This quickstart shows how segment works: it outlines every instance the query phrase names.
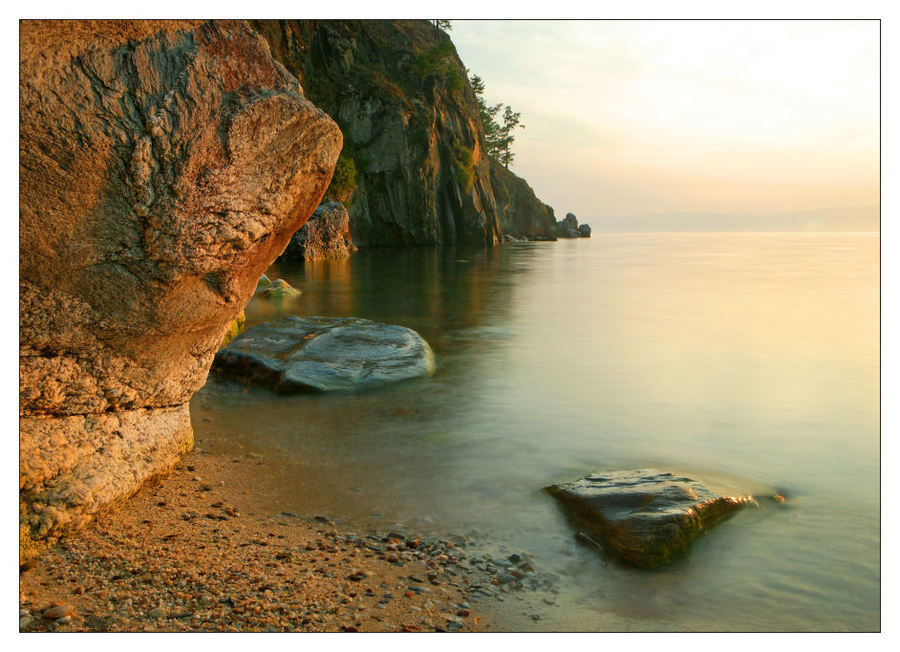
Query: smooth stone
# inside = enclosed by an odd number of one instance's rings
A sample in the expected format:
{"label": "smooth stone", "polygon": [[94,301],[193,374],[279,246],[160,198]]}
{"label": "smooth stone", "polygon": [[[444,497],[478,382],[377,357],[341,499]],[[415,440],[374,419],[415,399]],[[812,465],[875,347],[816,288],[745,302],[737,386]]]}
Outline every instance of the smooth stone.
{"label": "smooth stone", "polygon": [[303,317],[287,316],[271,320],[248,329],[217,354],[212,367],[219,372],[286,393],[314,391],[345,391],[364,389],[433,373],[435,367],[434,356],[430,347],[418,333],[402,326],[388,325],[357,318]]}
{"label": "smooth stone", "polygon": [[51,620],[57,620],[74,614],[74,607],[69,604],[59,604],[43,611],[42,616],[44,619]]}
{"label": "smooth stone", "polygon": [[757,504],[751,495],[728,496],[715,494],[700,481],[650,469],[613,472],[597,472],[575,482],[551,486],[547,488],[574,520],[602,543],[605,550],[638,567],[651,568],[667,563],[685,551],[696,538],[747,504]]}

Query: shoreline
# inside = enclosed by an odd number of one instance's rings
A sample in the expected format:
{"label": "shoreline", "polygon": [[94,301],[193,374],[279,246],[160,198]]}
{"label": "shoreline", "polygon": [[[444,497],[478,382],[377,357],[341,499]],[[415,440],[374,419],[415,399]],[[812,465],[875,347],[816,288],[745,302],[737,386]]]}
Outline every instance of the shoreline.
{"label": "shoreline", "polygon": [[38,558],[20,568],[20,631],[234,632],[255,631],[341,632],[491,631],[491,621],[470,607],[466,593],[491,579],[466,566],[466,542],[400,532],[354,533],[321,516],[272,511],[258,485],[267,481],[254,455],[236,457],[194,449],[181,460],[170,475],[144,486],[118,510],[99,514],[90,525],[51,544]]}

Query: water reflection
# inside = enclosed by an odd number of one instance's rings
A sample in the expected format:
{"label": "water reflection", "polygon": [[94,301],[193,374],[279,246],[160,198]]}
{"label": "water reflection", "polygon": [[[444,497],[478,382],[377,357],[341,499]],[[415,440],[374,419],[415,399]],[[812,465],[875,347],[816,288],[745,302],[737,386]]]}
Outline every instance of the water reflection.
{"label": "water reflection", "polygon": [[[567,580],[559,608],[540,622],[543,629],[734,630],[871,630],[879,627],[878,382],[878,238],[870,234],[599,234],[589,241],[530,243],[486,249],[419,249],[361,252],[351,258],[269,270],[304,291],[297,303],[276,309],[255,299],[246,311],[251,324],[284,309],[303,315],[353,315],[415,328],[431,343],[438,357],[437,375],[361,395],[283,397],[212,378],[191,404],[198,435],[225,447],[238,444],[279,460],[278,501],[288,511],[335,514],[361,526],[405,521],[440,529],[489,531],[516,551],[527,550]],[[741,514],[699,542],[689,557],[663,573],[641,573],[603,561],[574,542],[568,525],[541,487],[595,470],[651,466],[695,474],[743,492],[787,490],[792,508]]]}

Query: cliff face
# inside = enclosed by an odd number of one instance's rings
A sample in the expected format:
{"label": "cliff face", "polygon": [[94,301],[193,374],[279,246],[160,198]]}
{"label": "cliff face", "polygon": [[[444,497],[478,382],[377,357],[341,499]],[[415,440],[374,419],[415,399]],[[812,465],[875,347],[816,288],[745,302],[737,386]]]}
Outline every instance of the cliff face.
{"label": "cliff face", "polygon": [[556,224],[553,208],[539,200],[532,189],[525,180],[511,172],[495,161],[491,161],[491,180],[496,203],[500,212],[504,235],[511,235],[518,238],[530,238],[554,240],[553,230]]}
{"label": "cliff face", "polygon": [[20,506],[24,538],[39,538],[68,525],[78,525],[104,505],[125,498],[146,479],[168,469],[193,441],[187,402],[203,382],[227,326],[251,297],[258,278],[314,210],[330,181],[341,146],[341,134],[333,121],[304,98],[296,80],[272,59],[264,41],[242,21],[22,21],[20,48]]}
{"label": "cliff face", "polygon": [[[403,21],[251,21],[268,42],[274,57],[299,78],[310,99],[336,119],[344,135],[344,148],[336,173],[347,182],[332,190],[333,198],[348,203],[353,241],[360,246],[373,246],[501,241],[507,225],[519,235],[531,221],[543,228],[545,205],[528,199],[527,184],[509,171],[494,175],[492,162],[486,157],[484,136],[475,95],[470,86],[465,69],[447,35],[423,20]],[[516,210],[499,209],[495,196],[499,188],[504,196]]]}

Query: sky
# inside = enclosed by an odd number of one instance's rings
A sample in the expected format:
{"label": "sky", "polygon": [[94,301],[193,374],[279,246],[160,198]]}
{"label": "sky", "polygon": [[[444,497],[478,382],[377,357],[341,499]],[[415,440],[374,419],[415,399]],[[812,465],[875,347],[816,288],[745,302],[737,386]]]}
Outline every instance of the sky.
{"label": "sky", "polygon": [[525,178],[542,200],[554,207],[558,217],[570,211],[581,217],[615,217],[681,212],[761,215],[813,209],[878,205],[879,184],[879,26],[875,21],[453,21],[451,35],[463,63],[486,83],[486,101],[507,103],[521,113],[525,129],[516,131],[514,171]]}

